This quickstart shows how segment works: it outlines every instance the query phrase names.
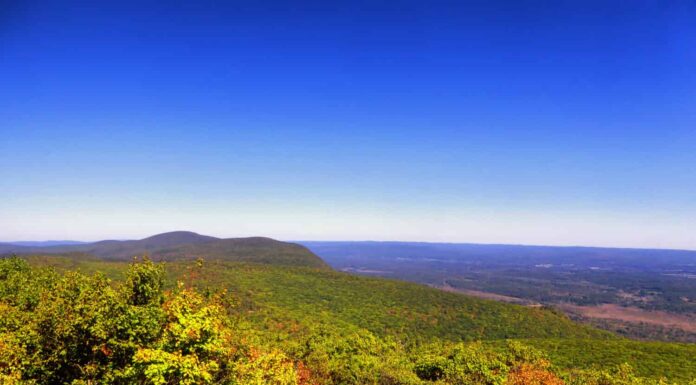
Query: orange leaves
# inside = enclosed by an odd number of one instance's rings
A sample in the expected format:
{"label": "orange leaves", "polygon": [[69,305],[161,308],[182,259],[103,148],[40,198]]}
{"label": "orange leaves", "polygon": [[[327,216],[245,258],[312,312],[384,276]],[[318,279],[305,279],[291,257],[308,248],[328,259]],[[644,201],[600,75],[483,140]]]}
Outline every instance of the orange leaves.
{"label": "orange leaves", "polygon": [[297,381],[297,385],[315,385],[318,383],[312,379],[312,371],[301,361],[296,364]]}
{"label": "orange leaves", "polygon": [[508,380],[508,385],[565,385],[564,381],[551,372],[545,369],[544,367],[525,363],[515,368],[509,373]]}
{"label": "orange leaves", "polygon": [[111,356],[112,352],[112,350],[104,344],[100,347],[100,351],[107,357]]}

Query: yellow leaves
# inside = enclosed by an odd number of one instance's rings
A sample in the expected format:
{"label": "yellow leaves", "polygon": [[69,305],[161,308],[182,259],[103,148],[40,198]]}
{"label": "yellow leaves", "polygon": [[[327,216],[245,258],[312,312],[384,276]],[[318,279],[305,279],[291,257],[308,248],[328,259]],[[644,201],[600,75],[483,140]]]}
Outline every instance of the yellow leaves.
{"label": "yellow leaves", "polygon": [[147,383],[155,385],[174,384],[186,385],[219,383],[233,380],[240,384],[287,385],[296,385],[297,379],[294,362],[281,352],[274,350],[267,352],[248,346],[241,349],[247,354],[240,354],[240,349],[233,343],[232,330],[228,327],[224,308],[214,301],[209,302],[196,292],[179,284],[178,290],[167,294],[163,307],[167,321],[160,339],[154,343],[155,348],[140,348],[134,356],[136,375],[146,377]]}
{"label": "yellow leaves", "polygon": [[23,368],[22,359],[26,351],[13,334],[0,332],[0,385],[19,384]]}
{"label": "yellow leaves", "polygon": [[226,334],[230,331],[224,327],[225,317],[223,309],[215,303],[205,303],[202,297],[192,289],[183,289],[180,286],[180,290],[170,296],[163,306],[167,319],[167,323],[164,328],[164,332],[161,342],[162,347],[169,350],[181,350],[188,353],[205,354],[213,354],[224,353],[221,348]]}
{"label": "yellow leaves", "polygon": [[162,385],[174,383],[182,385],[211,384],[214,378],[214,374],[219,368],[218,363],[210,360],[206,361],[202,361],[195,355],[185,355],[180,352],[175,352],[171,353],[156,349],[139,349],[134,358],[134,364],[141,369],[143,374],[150,384],[157,385]]}
{"label": "yellow leaves", "polygon": [[295,369],[294,363],[283,353],[277,350],[272,350],[268,352],[262,352],[256,349],[250,349],[250,354],[237,363],[235,376],[240,384],[255,385],[297,385],[299,377]]}

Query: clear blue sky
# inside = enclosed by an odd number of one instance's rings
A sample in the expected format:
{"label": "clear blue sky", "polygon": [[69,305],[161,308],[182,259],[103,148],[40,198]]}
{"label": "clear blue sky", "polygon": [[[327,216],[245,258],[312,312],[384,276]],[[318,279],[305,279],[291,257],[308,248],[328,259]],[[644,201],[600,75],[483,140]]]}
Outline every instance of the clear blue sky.
{"label": "clear blue sky", "polygon": [[101,2],[7,1],[0,9],[0,240],[136,238],[164,231],[184,229],[220,236],[266,235],[282,239],[368,239],[671,247],[696,249],[696,5],[690,1],[479,1],[228,1]]}

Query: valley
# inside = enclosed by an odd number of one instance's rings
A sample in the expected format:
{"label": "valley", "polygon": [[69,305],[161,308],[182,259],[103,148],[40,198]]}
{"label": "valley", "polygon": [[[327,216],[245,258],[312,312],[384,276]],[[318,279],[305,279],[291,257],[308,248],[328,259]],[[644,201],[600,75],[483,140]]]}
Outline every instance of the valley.
{"label": "valley", "polygon": [[303,242],[336,269],[356,274],[381,276],[412,281],[455,292],[516,304],[554,306],[574,319],[635,339],[696,342],[696,281],[690,277],[696,269],[696,252],[690,251],[496,245],[384,242]]}

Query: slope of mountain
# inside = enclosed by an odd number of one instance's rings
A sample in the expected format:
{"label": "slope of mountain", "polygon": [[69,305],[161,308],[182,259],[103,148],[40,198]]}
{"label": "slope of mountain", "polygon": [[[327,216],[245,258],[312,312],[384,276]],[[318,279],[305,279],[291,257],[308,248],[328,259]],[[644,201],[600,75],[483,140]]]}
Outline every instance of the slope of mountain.
{"label": "slope of mountain", "polygon": [[222,239],[185,231],[178,231],[160,234],[139,240],[130,240],[124,241],[108,240],[85,244],[42,247],[31,247],[8,244],[0,244],[0,254],[35,255],[74,255],[91,256],[102,259],[111,260],[128,260],[135,256],[147,255],[155,260],[193,259],[197,258],[252,262],[296,266],[302,266],[322,268],[328,267],[322,260],[303,246],[261,237]]}
{"label": "slope of mountain", "polygon": [[[477,341],[494,348],[503,348],[506,339],[513,339],[544,350],[558,367],[568,369],[611,368],[627,361],[642,376],[655,378],[664,377],[685,384],[696,376],[696,363],[691,359],[696,352],[696,344],[683,344],[631,341],[594,328],[578,324],[552,309],[514,305],[474,298],[447,292],[412,283],[387,279],[355,276],[330,270],[221,261],[217,260],[196,265],[188,261],[174,261],[166,264],[169,285],[173,286],[175,281],[181,281],[204,292],[214,292],[222,288],[233,297],[236,316],[241,317],[243,329],[250,328],[266,338],[266,343],[288,352],[294,352],[317,341],[328,344],[350,344],[351,339],[374,338],[397,341],[414,348],[432,343],[441,344]],[[49,258],[28,258],[34,266],[51,266],[61,271],[77,269],[85,273],[102,272],[117,280],[123,280],[128,264],[115,261],[95,261],[53,257]],[[347,347],[341,355],[348,357],[359,352]]]}
{"label": "slope of mountain", "polygon": [[693,325],[696,320],[696,251],[679,250],[525,246],[390,242],[303,242],[336,269],[358,274],[381,276],[412,281],[453,291],[518,303],[536,303],[560,307],[575,319],[637,339],[691,342],[696,341]]}

